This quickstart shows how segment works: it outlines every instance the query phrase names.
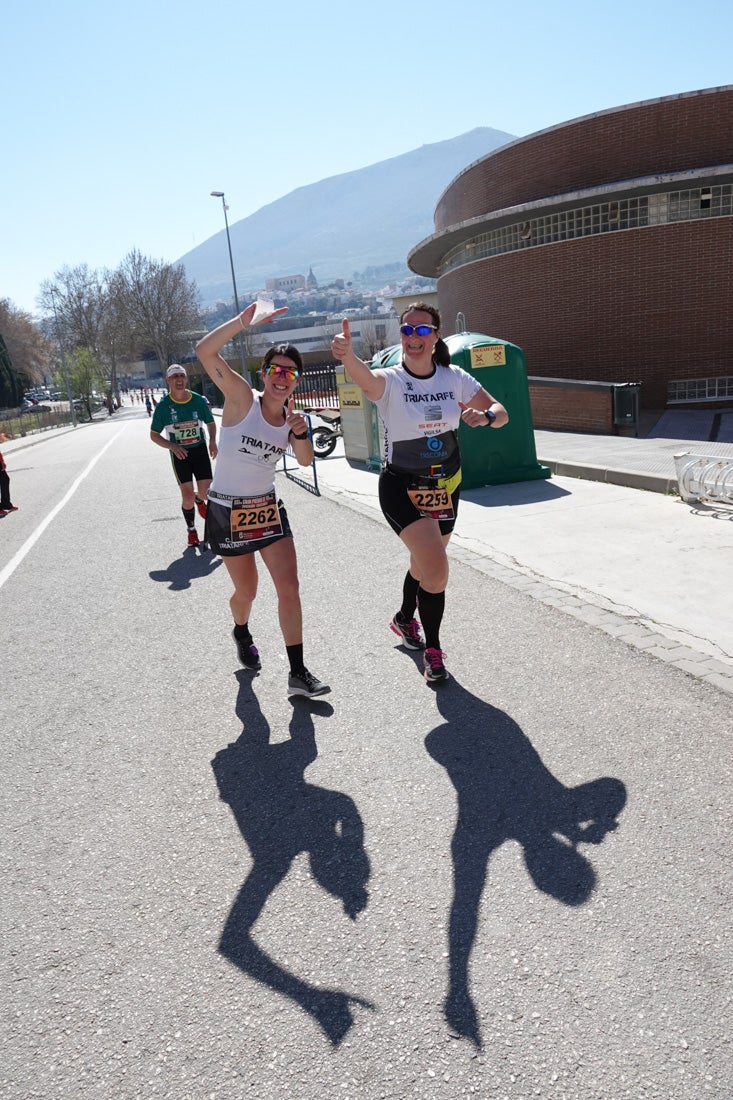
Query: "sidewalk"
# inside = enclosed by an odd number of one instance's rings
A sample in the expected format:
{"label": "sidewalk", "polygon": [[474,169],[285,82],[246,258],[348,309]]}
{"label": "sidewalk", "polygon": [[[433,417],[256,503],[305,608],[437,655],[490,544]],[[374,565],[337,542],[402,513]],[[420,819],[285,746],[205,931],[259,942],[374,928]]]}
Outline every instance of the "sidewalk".
{"label": "sidewalk", "polygon": [[[722,690],[733,694],[733,509],[702,504],[685,505],[676,494],[673,455],[685,451],[733,458],[733,443],[710,443],[687,439],[606,437],[537,431],[537,459],[555,471],[550,479],[469,490],[462,497],[458,525],[450,544],[449,555],[607,633]],[[322,495],[383,522],[377,499],[377,474],[345,459],[341,445],[332,457],[317,462],[318,485]],[[481,608],[482,629],[490,629],[490,609]]]}
{"label": "sidewalk", "polygon": [[[693,434],[703,423],[697,420],[695,412],[689,412],[683,420],[676,414],[675,428],[679,429],[687,425],[691,434],[669,438],[663,434],[640,438],[621,436],[604,436],[546,431],[535,431],[536,447],[539,461],[549,467],[557,476],[574,477],[663,493],[677,493],[674,456],[686,452],[733,459],[733,413],[724,414],[716,442],[707,442],[703,433]],[[661,420],[655,431],[664,430]],[[711,414],[701,414],[708,419]]]}

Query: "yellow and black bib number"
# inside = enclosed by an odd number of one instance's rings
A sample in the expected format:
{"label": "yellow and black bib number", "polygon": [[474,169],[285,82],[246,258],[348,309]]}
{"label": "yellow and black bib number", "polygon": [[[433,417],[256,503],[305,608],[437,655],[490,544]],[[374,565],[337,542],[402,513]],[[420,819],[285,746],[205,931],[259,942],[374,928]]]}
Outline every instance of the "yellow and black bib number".
{"label": "yellow and black bib number", "polygon": [[274,489],[267,494],[254,497],[232,499],[231,510],[231,539],[232,543],[252,542],[271,538],[283,533],[282,521]]}
{"label": "yellow and black bib number", "polygon": [[454,519],[454,512],[451,497],[461,480],[461,472],[459,471],[450,478],[428,479],[418,478],[408,486],[407,493],[412,503],[423,517],[439,520]]}

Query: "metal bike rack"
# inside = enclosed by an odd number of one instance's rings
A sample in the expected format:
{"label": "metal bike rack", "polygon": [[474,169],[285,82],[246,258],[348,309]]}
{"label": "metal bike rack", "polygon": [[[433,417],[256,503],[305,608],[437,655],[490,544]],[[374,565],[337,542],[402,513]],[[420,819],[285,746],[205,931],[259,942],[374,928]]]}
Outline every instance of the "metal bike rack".
{"label": "metal bike rack", "polygon": [[679,492],[684,501],[691,502],[698,500],[706,500],[733,505],[733,459],[710,456],[695,455],[685,452],[674,456]]}

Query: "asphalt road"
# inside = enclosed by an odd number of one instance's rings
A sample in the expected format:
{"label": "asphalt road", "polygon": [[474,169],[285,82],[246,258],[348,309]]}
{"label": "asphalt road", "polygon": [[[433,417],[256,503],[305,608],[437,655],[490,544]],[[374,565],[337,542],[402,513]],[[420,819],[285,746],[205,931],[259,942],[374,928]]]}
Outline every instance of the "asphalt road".
{"label": "asphalt road", "polygon": [[287,671],[270,580],[264,573],[252,626],[264,667],[257,677],[238,669],[230,633],[227,575],[220,559],[184,547],[185,531],[168,458],[148,441],[148,418],[133,410],[16,453],[11,474],[20,510],[1,523],[0,584],[4,731],[2,821],[3,1036],[0,1040],[0,1094],[10,1100],[269,1098],[396,1100],[474,1096],[571,1100],[730,1098],[730,697],[460,562],[453,562],[443,640],[453,680],[432,690],[386,626],[397,605],[406,561],[399,543],[382,522],[308,493],[280,477],[299,551],[308,666],[334,689],[321,701],[287,700]]}

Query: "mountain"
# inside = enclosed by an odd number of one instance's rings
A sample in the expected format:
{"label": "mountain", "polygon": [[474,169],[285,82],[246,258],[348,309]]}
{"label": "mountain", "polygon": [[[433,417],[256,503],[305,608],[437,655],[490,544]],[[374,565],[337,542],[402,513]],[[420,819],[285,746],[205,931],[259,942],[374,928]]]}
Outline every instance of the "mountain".
{"label": "mountain", "polygon": [[[469,164],[514,139],[513,135],[482,126],[455,138],[431,144],[355,171],[335,176],[297,189],[230,226],[230,238],[240,302],[269,278],[313,272],[321,287],[337,278],[347,279],[367,267],[403,261],[415,245],[434,231],[433,214],[438,199],[451,180]],[[233,295],[225,229],[178,259],[198,285],[203,306]]]}

